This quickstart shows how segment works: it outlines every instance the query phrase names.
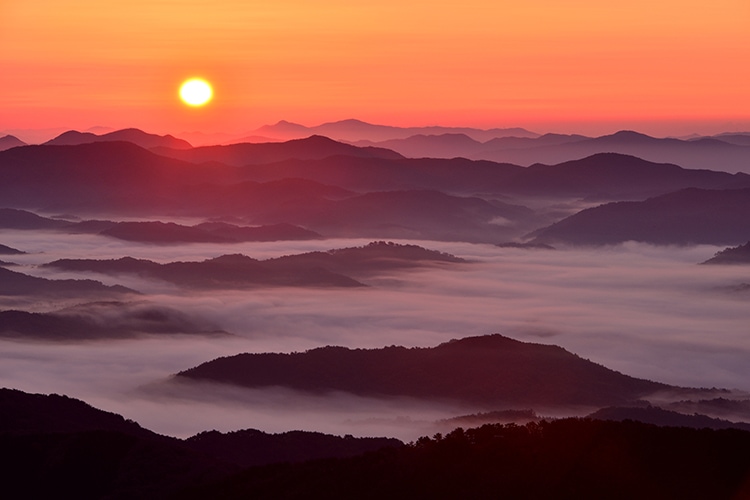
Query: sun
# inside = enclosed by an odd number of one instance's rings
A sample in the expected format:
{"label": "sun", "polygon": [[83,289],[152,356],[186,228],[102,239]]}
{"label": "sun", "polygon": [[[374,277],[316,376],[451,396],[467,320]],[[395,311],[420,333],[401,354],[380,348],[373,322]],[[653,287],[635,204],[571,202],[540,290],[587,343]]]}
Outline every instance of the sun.
{"label": "sun", "polygon": [[213,98],[213,90],[209,82],[201,78],[190,78],[182,83],[179,90],[180,97],[185,104],[196,107],[205,105]]}

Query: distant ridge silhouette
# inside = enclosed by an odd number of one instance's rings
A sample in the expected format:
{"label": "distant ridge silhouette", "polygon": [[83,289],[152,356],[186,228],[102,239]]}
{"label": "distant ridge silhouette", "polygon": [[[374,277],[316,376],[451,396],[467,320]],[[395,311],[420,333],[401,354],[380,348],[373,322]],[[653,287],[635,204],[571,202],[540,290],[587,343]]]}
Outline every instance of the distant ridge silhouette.
{"label": "distant ridge silhouette", "polygon": [[0,151],[2,151],[16,147],[27,145],[25,142],[12,135],[7,135],[0,138]]}
{"label": "distant ridge silhouette", "polygon": [[285,139],[301,138],[313,134],[319,134],[338,140],[353,142],[362,140],[381,141],[396,139],[403,139],[411,136],[418,135],[463,134],[477,141],[484,142],[493,138],[513,136],[518,137],[538,137],[536,133],[520,128],[495,128],[486,130],[467,127],[426,126],[422,127],[401,127],[371,124],[357,119],[348,119],[309,127],[283,120],[273,125],[265,125],[252,132],[256,135],[275,137]]}
{"label": "distant ridge silhouette", "polygon": [[99,135],[89,132],[79,132],[74,130],[68,131],[44,143],[44,145],[74,145],[87,144],[97,142],[104,142],[121,141],[130,142],[146,149],[158,147],[167,147],[177,149],[185,149],[192,148],[192,145],[183,139],[179,139],[171,135],[166,135],[162,136],[148,133],[136,128],[128,128]]}

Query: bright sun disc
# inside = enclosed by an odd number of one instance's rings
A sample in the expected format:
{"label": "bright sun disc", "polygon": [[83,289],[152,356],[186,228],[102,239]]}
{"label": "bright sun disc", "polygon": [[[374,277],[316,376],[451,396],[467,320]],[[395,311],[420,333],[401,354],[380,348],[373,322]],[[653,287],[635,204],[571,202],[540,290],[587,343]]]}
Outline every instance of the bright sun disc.
{"label": "bright sun disc", "polygon": [[211,86],[207,81],[200,78],[192,78],[185,81],[181,86],[179,92],[180,98],[187,104],[191,106],[201,106],[210,101],[213,95],[213,91]]}

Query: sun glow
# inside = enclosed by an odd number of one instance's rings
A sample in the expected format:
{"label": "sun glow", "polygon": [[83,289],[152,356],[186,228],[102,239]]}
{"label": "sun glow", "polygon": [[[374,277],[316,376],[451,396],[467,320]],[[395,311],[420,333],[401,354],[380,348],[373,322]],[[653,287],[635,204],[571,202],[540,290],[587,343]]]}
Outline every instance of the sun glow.
{"label": "sun glow", "polygon": [[190,106],[202,106],[208,103],[213,98],[213,90],[209,82],[200,78],[192,78],[183,82],[180,87],[179,94],[183,102]]}

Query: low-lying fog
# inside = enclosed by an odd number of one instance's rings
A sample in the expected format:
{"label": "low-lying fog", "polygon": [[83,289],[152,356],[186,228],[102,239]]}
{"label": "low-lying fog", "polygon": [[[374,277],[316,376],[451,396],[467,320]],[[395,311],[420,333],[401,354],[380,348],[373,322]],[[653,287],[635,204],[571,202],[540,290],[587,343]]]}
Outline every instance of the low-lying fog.
{"label": "low-lying fog", "polygon": [[[453,338],[498,333],[523,341],[559,345],[583,357],[627,374],[682,386],[736,388],[750,391],[750,292],[732,288],[750,281],[750,266],[698,266],[720,247],[657,247],[635,243],[596,249],[523,250],[473,244],[417,241],[411,243],[470,259],[472,263],[396,272],[374,278],[360,278],[371,287],[351,290],[270,288],[247,291],[184,292],[171,285],[145,282],[133,277],[84,276],[112,284],[119,283],[149,294],[143,299],[187,312],[236,335],[233,339],[185,336],[62,344],[0,340],[0,385],[32,392],[63,393],[128,417],[157,432],[185,436],[207,429],[257,428],[275,432],[296,429],[318,430],[337,434],[388,435],[410,440],[429,431],[422,422],[459,415],[466,409],[404,401],[380,401],[343,395],[327,398],[305,396],[281,390],[255,391],[210,387],[193,388],[165,382],[169,375],[217,357],[241,352],[298,351],[320,346],[379,347],[387,345],[432,346]],[[15,231],[2,231],[0,243],[31,253],[2,258],[22,265],[14,270],[49,278],[85,277],[33,267],[60,258],[116,258],[128,256],[159,261],[200,260],[228,253],[241,253],[257,258],[362,245],[371,240],[328,240],[322,241],[159,246],[134,244],[97,236]],[[0,297],[0,309],[23,306],[28,310],[49,311],[70,303],[42,302],[26,305]]]}

